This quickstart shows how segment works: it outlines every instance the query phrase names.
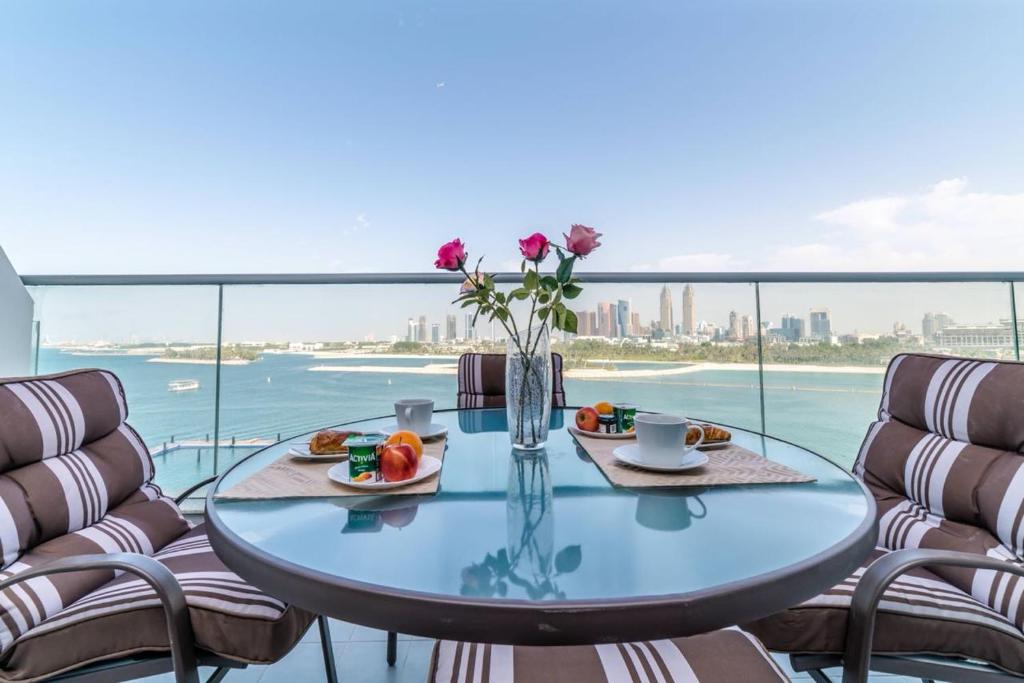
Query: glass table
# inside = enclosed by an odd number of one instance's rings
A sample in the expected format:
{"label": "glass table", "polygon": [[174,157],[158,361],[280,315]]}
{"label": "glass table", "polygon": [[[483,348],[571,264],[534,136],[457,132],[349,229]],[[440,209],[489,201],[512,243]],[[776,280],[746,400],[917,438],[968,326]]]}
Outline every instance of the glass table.
{"label": "glass table", "polygon": [[[755,619],[804,601],[842,580],[857,567],[875,545],[874,502],[862,485],[846,471],[798,445],[733,428],[734,442],[818,479],[814,483],[666,489],[614,489],[567,431],[575,410],[553,410],[551,435],[544,452],[520,455],[510,448],[504,409],[437,411],[434,420],[449,427],[447,447],[438,494],[427,496],[367,496],[249,501],[217,500],[214,496],[280,457],[297,438],[271,446],[234,465],[212,486],[207,503],[208,531],[215,551],[231,569],[267,592],[314,612],[372,627],[428,637],[512,644],[580,644],[685,636]],[[394,422],[382,417],[347,425],[367,432]]]}

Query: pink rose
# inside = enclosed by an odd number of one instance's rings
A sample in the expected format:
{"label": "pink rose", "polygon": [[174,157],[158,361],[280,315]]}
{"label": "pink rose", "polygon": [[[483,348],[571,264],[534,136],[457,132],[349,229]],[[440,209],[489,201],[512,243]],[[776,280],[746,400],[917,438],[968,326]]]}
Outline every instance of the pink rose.
{"label": "pink rose", "polygon": [[601,244],[597,239],[603,235],[592,228],[579,224],[573,224],[568,235],[563,234],[566,239],[566,246],[567,250],[579,257],[584,257],[588,255]]}
{"label": "pink rose", "polygon": [[453,271],[458,271],[465,262],[467,257],[464,246],[460,239],[456,239],[443,245],[439,248],[435,262],[435,268]]}
{"label": "pink rose", "polygon": [[537,232],[524,239],[519,240],[520,251],[523,257],[527,260],[539,263],[545,259],[549,251],[549,240],[542,234]]}

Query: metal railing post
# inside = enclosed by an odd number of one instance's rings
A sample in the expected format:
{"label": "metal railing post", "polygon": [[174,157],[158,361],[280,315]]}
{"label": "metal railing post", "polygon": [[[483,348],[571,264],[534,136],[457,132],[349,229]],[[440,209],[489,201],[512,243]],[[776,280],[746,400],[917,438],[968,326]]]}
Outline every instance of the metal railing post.
{"label": "metal railing post", "polygon": [[220,420],[221,389],[222,349],[223,321],[223,284],[218,284],[217,330],[217,338],[215,372],[215,399],[214,422],[213,469],[213,474],[216,475],[218,471]]}
{"label": "metal railing post", "polygon": [[39,375],[39,362],[41,342],[41,321],[35,319],[33,322],[34,329],[35,341],[33,352],[33,375]]}
{"label": "metal railing post", "polygon": [[754,284],[755,290],[755,305],[757,350],[760,406],[761,432],[766,434],[765,386],[764,385],[764,364],[763,349],[762,326],[762,315],[759,282],[755,280]]}
{"label": "metal railing post", "polygon": [[1021,361],[1020,350],[1020,336],[1018,324],[1018,316],[1015,298],[1015,281],[1009,281],[1010,295],[1011,315],[1012,337],[1014,346],[1015,360]]}

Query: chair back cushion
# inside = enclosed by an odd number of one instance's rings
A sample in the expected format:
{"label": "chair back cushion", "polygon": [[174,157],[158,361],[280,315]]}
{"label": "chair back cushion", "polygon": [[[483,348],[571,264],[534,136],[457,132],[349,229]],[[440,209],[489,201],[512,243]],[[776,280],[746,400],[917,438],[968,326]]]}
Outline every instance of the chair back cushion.
{"label": "chair back cushion", "polygon": [[[878,504],[879,544],[891,550],[916,547],[968,551],[1021,564],[1024,553],[1024,364],[919,354],[901,354],[892,360],[885,377],[878,419],[870,425],[853,470],[870,489]],[[1024,624],[1024,581],[1005,573],[961,568],[935,567],[934,572],[1006,616],[1020,628]]]}
{"label": "chair back cushion", "polygon": [[[461,408],[500,408],[506,406],[505,393],[506,356],[502,354],[467,353],[460,357],[458,367],[458,383],[457,406]],[[562,355],[552,352],[552,370],[553,374],[552,395],[552,406],[557,407],[564,407],[566,403],[562,374]]]}
{"label": "chair back cushion", "polygon": [[[0,580],[39,564],[74,555],[116,552],[151,554],[190,528],[178,508],[153,483],[153,462],[143,440],[125,421],[128,413],[123,387],[114,374],[100,370],[85,370],[25,379],[0,379]],[[38,577],[0,591],[0,651],[6,651],[21,635],[114,576],[112,571],[98,571]]]}

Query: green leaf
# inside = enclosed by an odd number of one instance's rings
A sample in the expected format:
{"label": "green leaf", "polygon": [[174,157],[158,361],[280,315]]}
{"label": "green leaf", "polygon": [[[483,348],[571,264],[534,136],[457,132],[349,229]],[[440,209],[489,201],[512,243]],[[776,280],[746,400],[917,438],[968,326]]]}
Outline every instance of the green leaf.
{"label": "green leaf", "polygon": [[500,291],[496,291],[494,296],[496,301],[500,304],[506,303],[506,295]]}
{"label": "green leaf", "polygon": [[525,259],[523,259],[521,263],[521,273],[525,273],[526,269],[526,263],[527,263]]}
{"label": "green leaf", "polygon": [[493,290],[495,285],[493,277],[489,274],[485,274],[483,280],[484,280],[483,287],[488,290]]}
{"label": "green leaf", "polygon": [[509,297],[519,300],[523,300],[527,299],[530,295],[530,291],[525,288],[517,288],[509,293]]}
{"label": "green leaf", "polygon": [[575,334],[578,328],[578,320],[576,315],[572,310],[566,309],[563,322],[562,323],[562,329],[568,332]]}
{"label": "green leaf", "polygon": [[554,562],[556,571],[563,574],[574,572],[581,564],[582,558],[581,545],[572,545],[564,548],[556,554]]}
{"label": "green leaf", "polygon": [[478,302],[474,299],[470,299],[463,302],[460,308],[466,308]]}
{"label": "green leaf", "polygon": [[553,276],[548,275],[541,278],[540,283],[543,288],[549,291],[554,291],[559,286],[559,281]]}
{"label": "green leaf", "polygon": [[524,275],[523,287],[529,290],[533,290],[537,289],[539,282],[539,277],[536,271],[530,270]]}
{"label": "green leaf", "polygon": [[579,286],[572,283],[563,284],[562,293],[565,299],[574,299],[582,293],[583,289]]}
{"label": "green leaf", "polygon": [[546,320],[551,310],[547,308],[541,308],[537,314],[538,318],[542,321]]}
{"label": "green leaf", "polygon": [[559,282],[564,284],[570,281],[575,260],[575,256],[569,257],[561,261],[556,271],[556,277]]}
{"label": "green leaf", "polygon": [[550,300],[550,295],[546,292],[542,292],[538,297],[538,302],[542,304],[547,304]]}
{"label": "green leaf", "polygon": [[499,319],[504,322],[508,321],[509,314],[508,310],[504,308],[500,308],[495,311]]}

